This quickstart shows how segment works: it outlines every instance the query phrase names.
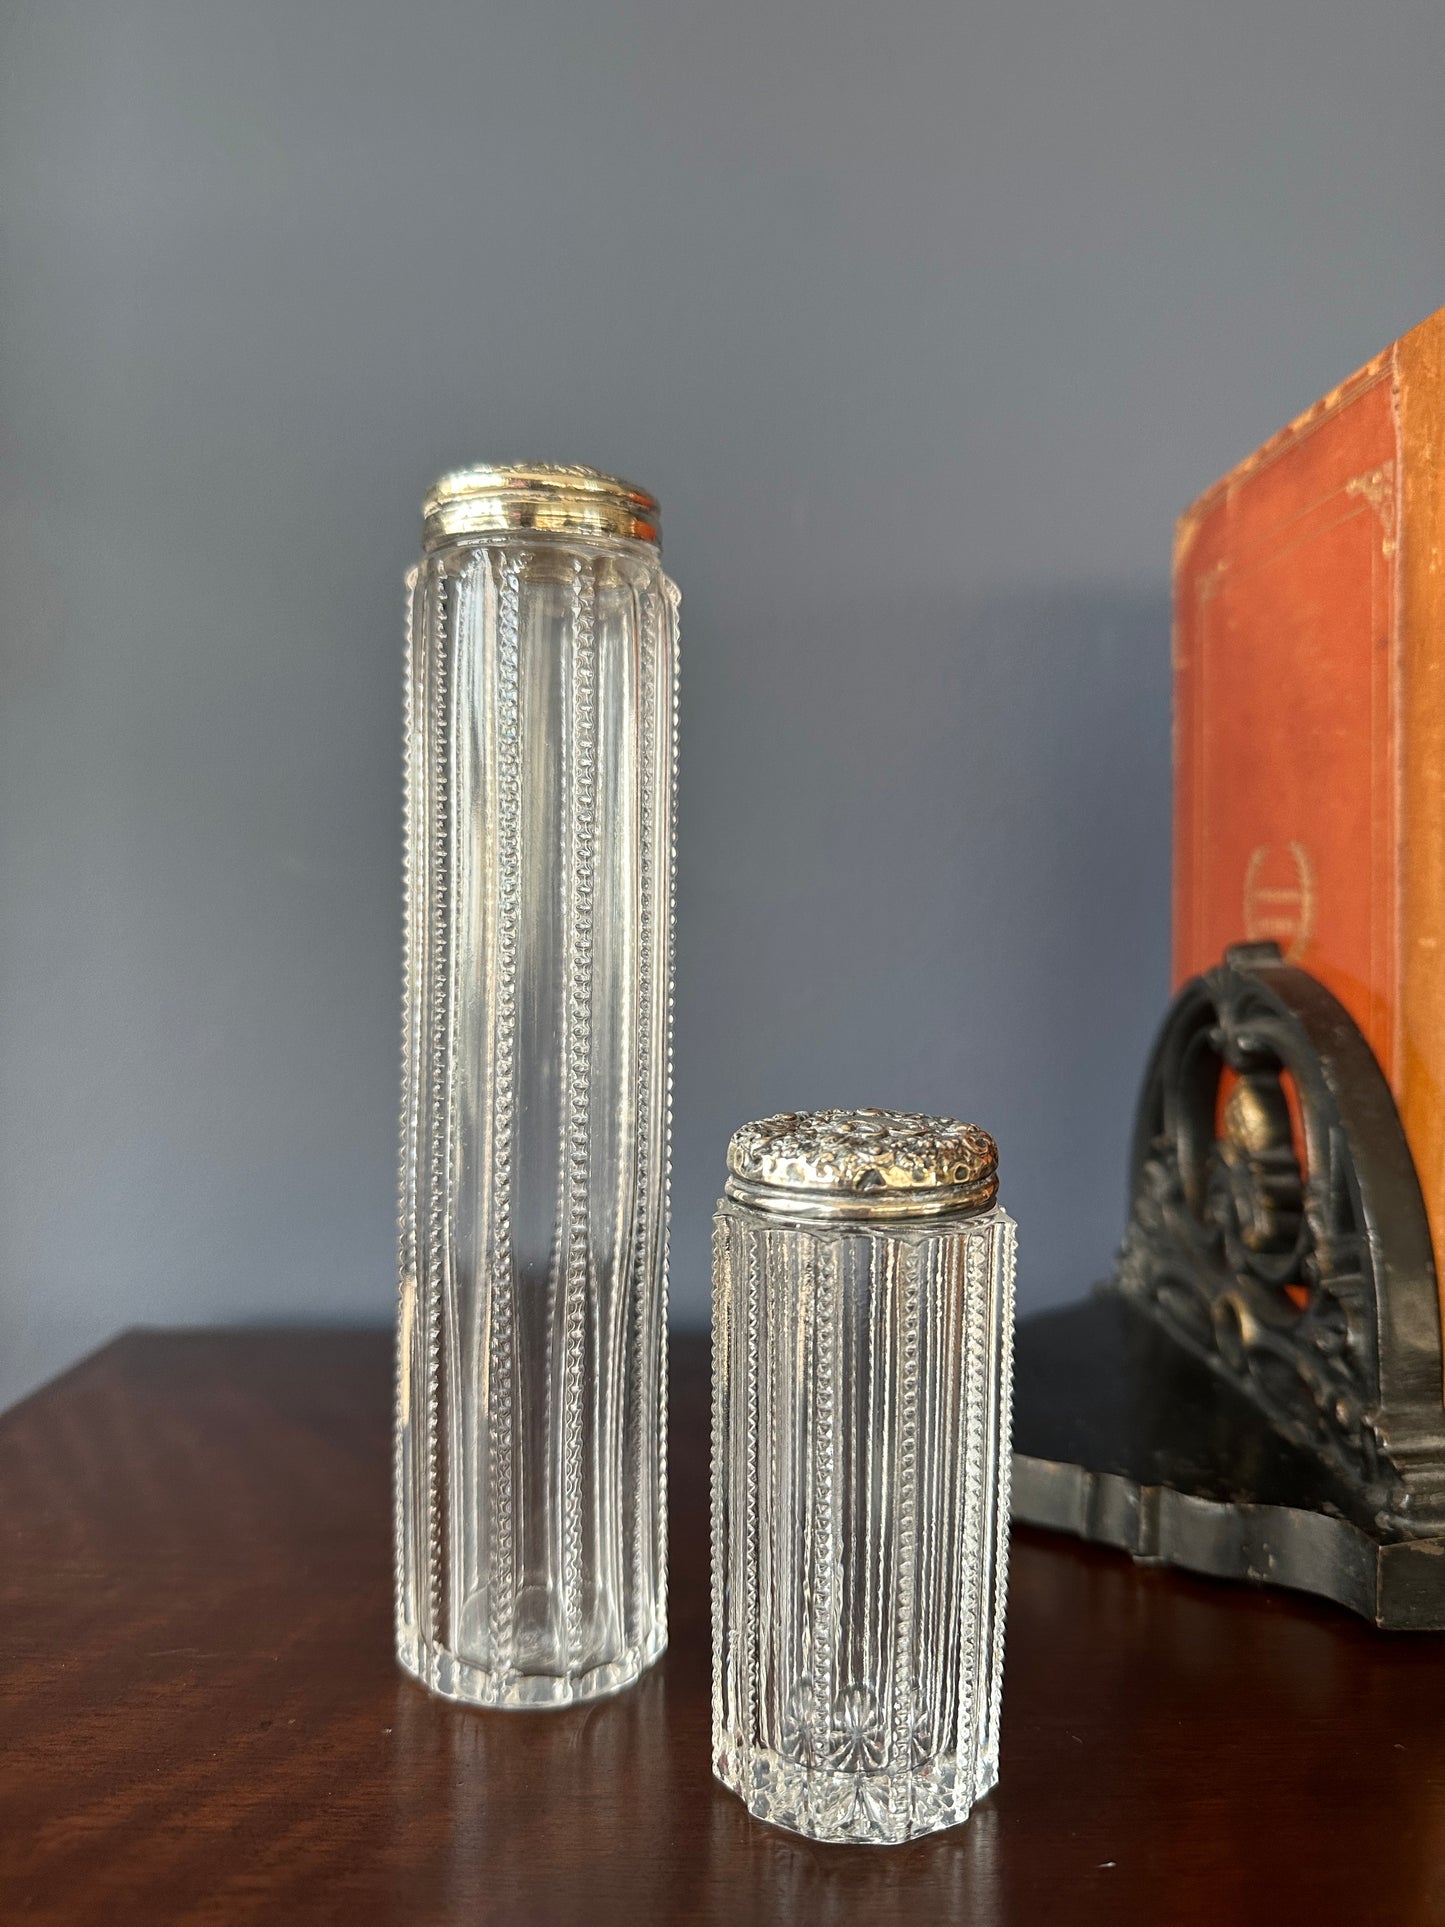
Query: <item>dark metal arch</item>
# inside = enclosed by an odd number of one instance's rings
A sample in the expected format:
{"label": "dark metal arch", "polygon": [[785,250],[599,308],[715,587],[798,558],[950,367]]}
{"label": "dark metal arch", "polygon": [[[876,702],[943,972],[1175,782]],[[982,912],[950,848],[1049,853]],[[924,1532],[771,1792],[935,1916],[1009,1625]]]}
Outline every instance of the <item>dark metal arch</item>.
{"label": "dark metal arch", "polygon": [[[1369,1045],[1341,1003],[1310,973],[1286,963],[1273,943],[1235,946],[1221,965],[1183,986],[1164,1021],[1145,1077],[1134,1133],[1129,1226],[1120,1255],[1117,1288],[1247,1392],[1280,1427],[1365,1483],[1381,1518],[1403,1532],[1435,1530],[1445,1516],[1445,1437],[1439,1296],[1429,1230],[1416,1171],[1390,1090]],[[1221,1122],[1221,1091],[1226,1071],[1237,1081]]]}

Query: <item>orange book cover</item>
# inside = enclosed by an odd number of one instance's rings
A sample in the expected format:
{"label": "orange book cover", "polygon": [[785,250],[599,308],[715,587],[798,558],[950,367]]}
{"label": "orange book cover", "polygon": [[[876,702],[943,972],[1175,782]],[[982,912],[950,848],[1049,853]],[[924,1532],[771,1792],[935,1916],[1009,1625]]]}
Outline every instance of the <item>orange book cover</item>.
{"label": "orange book cover", "polygon": [[1278,434],[1202,496],[1177,524],[1174,566],[1175,783],[1173,960],[1177,982],[1215,964],[1232,941],[1270,938],[1329,985],[1366,1033],[1393,1088],[1420,1176],[1440,1270],[1445,1247],[1445,565],[1445,309],[1401,339]]}

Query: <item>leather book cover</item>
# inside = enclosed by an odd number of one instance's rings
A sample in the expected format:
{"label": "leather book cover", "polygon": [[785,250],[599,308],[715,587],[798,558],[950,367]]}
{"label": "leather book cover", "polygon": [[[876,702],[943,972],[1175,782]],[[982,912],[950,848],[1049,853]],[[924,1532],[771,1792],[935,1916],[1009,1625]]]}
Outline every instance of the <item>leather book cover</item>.
{"label": "leather book cover", "polygon": [[1392,1084],[1418,1168],[1438,1259],[1445,1253],[1445,686],[1445,484],[1445,310],[1411,332],[1266,443],[1206,493],[1178,522],[1174,564],[1175,771],[1173,953],[1176,983],[1217,962],[1232,941],[1270,938],[1329,985],[1363,1029]]}

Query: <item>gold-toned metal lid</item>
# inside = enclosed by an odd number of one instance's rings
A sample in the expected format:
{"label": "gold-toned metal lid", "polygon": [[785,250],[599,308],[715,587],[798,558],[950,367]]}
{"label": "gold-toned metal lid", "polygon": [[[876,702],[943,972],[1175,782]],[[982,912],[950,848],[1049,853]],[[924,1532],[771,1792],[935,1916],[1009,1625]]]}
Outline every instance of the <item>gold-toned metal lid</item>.
{"label": "gold-toned metal lid", "polygon": [[785,1113],[743,1126],[728,1145],[726,1193],[733,1200],[782,1215],[839,1219],[925,1217],[985,1210],[997,1195],[997,1148],[993,1138],[979,1127],[953,1119],[881,1110],[827,1110],[808,1113]]}
{"label": "gold-toned metal lid", "polygon": [[428,493],[423,504],[424,545],[433,548],[458,537],[528,530],[548,533],[627,538],[657,544],[660,539],[657,501],[637,486],[587,467],[545,464],[468,467],[443,476]]}

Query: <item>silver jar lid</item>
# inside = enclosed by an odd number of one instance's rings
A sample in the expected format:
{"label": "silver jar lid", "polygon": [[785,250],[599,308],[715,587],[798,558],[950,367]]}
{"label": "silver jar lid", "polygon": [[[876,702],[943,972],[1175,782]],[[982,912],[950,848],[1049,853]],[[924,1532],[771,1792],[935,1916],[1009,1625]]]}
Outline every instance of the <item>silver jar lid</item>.
{"label": "silver jar lid", "polygon": [[977,1126],[952,1119],[914,1113],[865,1109],[785,1113],[747,1124],[734,1134],[728,1145],[726,1195],[734,1201],[784,1216],[835,1219],[900,1219],[971,1213],[989,1208],[997,1194],[997,1148],[992,1136]]}
{"label": "silver jar lid", "polygon": [[658,504],[644,489],[589,467],[536,463],[473,467],[446,474],[429,491],[423,503],[424,544],[430,549],[457,538],[522,530],[549,534],[628,538],[659,544]]}

